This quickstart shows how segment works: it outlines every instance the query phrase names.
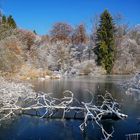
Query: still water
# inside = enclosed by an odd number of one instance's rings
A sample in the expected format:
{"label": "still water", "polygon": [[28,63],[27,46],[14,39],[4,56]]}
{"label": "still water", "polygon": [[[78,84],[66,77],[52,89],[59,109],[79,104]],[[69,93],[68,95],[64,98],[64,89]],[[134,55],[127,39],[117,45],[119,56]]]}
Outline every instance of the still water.
{"label": "still water", "polygon": [[[125,120],[117,120],[119,121],[111,120],[106,120],[102,121],[103,126],[108,132],[112,130],[112,126],[114,128],[115,132],[114,132],[112,140],[124,140],[126,139],[125,135],[133,133],[140,133],[140,103],[132,98],[125,95],[125,91],[121,88],[120,84],[126,80],[130,80],[130,76],[104,76],[100,77],[93,78],[85,77],[75,78],[69,79],[57,80],[35,81],[30,81],[34,85],[34,89],[38,92],[39,91],[53,93],[53,96],[59,98],[63,97],[63,90],[71,90],[74,94],[74,95],[79,101],[83,101],[87,102],[91,100],[91,95],[87,92],[88,90],[97,95],[102,94],[106,91],[110,92],[115,99],[121,104],[121,112],[128,115],[128,118]],[[95,125],[93,126],[89,124],[85,132],[80,132],[79,125],[84,121],[80,120],[68,120],[54,119],[56,120],[50,119],[41,119],[37,117],[25,116],[20,116],[15,119],[0,125],[0,140],[101,140],[102,136],[101,130]]]}

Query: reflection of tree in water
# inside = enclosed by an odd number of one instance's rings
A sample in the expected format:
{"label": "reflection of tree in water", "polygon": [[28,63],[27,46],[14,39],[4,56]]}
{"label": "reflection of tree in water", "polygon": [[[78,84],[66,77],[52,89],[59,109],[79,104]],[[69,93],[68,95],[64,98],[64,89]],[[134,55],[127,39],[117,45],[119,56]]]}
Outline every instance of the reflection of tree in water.
{"label": "reflection of tree in water", "polygon": [[[96,123],[92,124],[94,125],[93,127],[91,123],[87,128],[85,128],[82,134],[83,135],[83,139],[85,140],[89,140],[93,139],[96,140],[100,140],[103,136],[103,135],[100,129],[98,129],[98,125],[97,127]],[[113,132],[112,131],[113,128],[114,130],[114,124],[115,122],[111,120],[102,120],[101,123],[106,131],[109,133]],[[91,136],[89,135],[92,134]]]}

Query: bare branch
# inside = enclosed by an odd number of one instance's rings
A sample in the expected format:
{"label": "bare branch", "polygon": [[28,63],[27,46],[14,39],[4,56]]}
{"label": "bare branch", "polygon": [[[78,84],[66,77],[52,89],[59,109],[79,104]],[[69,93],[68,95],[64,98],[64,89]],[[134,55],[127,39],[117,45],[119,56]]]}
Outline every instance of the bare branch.
{"label": "bare branch", "polygon": [[106,93],[105,96],[100,95],[99,97],[101,102],[101,105],[97,105],[93,103],[93,99],[88,103],[83,102],[79,102],[74,96],[74,95],[71,91],[67,90],[63,93],[64,97],[60,99],[59,99],[52,97],[50,93],[42,93],[44,92],[37,93],[33,91],[30,85],[26,85],[21,83],[17,83],[6,81],[5,80],[1,78],[0,91],[1,96],[0,97],[0,121],[8,119],[11,119],[11,117],[16,115],[30,113],[31,110],[40,111],[40,116],[41,118],[48,117],[56,117],[55,115],[58,110],[62,110],[62,119],[66,119],[66,114],[74,112],[74,114],[73,118],[77,118],[76,117],[77,114],[82,113],[83,115],[84,122],[79,126],[82,131],[85,129],[88,124],[88,122],[89,118],[92,124],[95,122],[101,129],[104,139],[107,140],[111,138],[114,131],[114,128],[111,133],[108,133],[103,127],[101,123],[101,120],[105,118],[115,119],[115,118],[119,119],[123,119],[127,117],[128,116],[119,112],[118,103],[116,103],[110,93]]}

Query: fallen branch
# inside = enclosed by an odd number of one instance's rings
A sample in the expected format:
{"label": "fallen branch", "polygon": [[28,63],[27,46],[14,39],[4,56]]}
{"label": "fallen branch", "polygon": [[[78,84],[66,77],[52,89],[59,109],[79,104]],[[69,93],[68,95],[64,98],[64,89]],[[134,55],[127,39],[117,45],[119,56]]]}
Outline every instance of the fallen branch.
{"label": "fallen branch", "polygon": [[105,96],[97,96],[100,98],[101,104],[97,105],[93,103],[93,98],[90,103],[80,102],[74,97],[74,95],[72,92],[67,90],[63,93],[64,97],[60,99],[51,97],[51,94],[41,93],[37,93],[32,90],[30,86],[28,86],[21,84],[8,82],[3,79],[0,80],[4,82],[3,86],[1,83],[0,88],[0,95],[1,93],[0,100],[1,101],[0,108],[0,121],[4,120],[9,119],[14,115],[24,114],[28,113],[33,110],[40,112],[40,118],[49,117],[54,117],[56,116],[56,112],[62,111],[62,119],[65,119],[67,113],[72,113],[72,111],[74,115],[73,118],[76,118],[76,115],[82,113],[83,115],[84,122],[80,125],[80,129],[83,131],[86,127],[88,125],[87,123],[90,118],[91,121],[89,122],[93,123],[95,122],[101,129],[105,140],[107,140],[111,138],[114,131],[114,128],[111,133],[109,133],[105,130],[100,122],[102,119],[107,118],[114,119],[112,118],[120,119],[124,119],[128,116],[119,112],[118,103],[114,101],[110,93],[106,93]]}

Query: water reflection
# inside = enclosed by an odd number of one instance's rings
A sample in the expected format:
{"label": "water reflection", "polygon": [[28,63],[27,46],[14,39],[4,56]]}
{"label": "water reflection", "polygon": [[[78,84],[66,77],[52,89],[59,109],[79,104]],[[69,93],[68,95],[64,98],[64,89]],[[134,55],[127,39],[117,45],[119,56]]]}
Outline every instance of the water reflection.
{"label": "water reflection", "polygon": [[[139,120],[138,119],[140,116],[139,102],[135,102],[131,97],[125,95],[119,84],[130,77],[126,76],[104,76],[102,77],[90,78],[86,77],[74,79],[56,80],[51,80],[39,82],[40,81],[32,81],[35,90],[40,91],[52,93],[54,97],[61,98],[64,96],[63,93],[64,90],[71,90],[79,101],[83,101],[88,102],[91,100],[91,96],[87,90],[91,91],[94,96],[101,94],[105,94],[106,91],[110,92],[115,99],[122,104],[121,108],[124,113],[129,115],[128,119],[124,120],[115,121],[109,120],[102,121],[103,125],[109,133],[112,129],[113,126],[115,130],[112,140],[125,140],[125,135],[131,133],[136,133],[140,132]],[[102,134],[99,128],[94,123],[94,127],[90,124],[84,132],[80,132],[79,125],[83,122],[80,120],[66,120],[42,119],[35,117],[25,116],[21,116],[12,121],[6,125],[2,124],[0,127],[0,140],[56,140],[54,139],[61,140],[65,139],[68,140],[98,140],[102,138]]]}

